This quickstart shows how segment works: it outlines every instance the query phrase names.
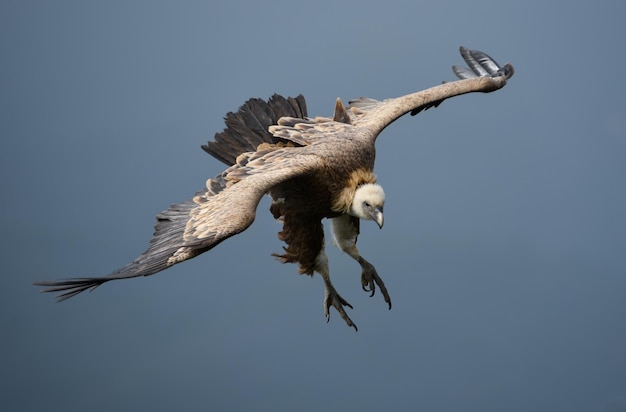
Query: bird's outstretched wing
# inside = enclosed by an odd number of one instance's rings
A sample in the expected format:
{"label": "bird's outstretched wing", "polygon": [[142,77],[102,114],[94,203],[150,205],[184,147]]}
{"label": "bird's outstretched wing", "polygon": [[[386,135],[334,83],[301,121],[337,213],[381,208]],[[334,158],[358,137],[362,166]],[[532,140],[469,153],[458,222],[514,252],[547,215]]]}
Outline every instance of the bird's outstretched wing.
{"label": "bird's outstretched wing", "polygon": [[62,301],[86,290],[91,289],[111,280],[151,275],[211,249],[226,239],[247,229],[254,220],[257,206],[262,196],[277,184],[288,179],[311,171],[320,166],[318,157],[305,152],[303,147],[285,147],[258,153],[251,153],[213,179],[208,180],[206,189],[197,193],[194,198],[171,206],[156,217],[157,221],[152,239],[147,250],[130,263],[106,276],[89,278],[78,278],[55,281],[41,281],[34,284],[47,287],[42,292],[61,292],[57,297],[57,301]]}
{"label": "bird's outstretched wing", "polygon": [[453,71],[460,80],[444,83],[422,91],[399,97],[380,101],[364,97],[349,101],[348,111],[351,117],[351,122],[356,126],[367,128],[370,132],[373,139],[387,126],[400,117],[408,113],[415,115],[424,110],[440,105],[445,99],[464,94],[475,92],[492,92],[505,86],[507,82],[514,74],[514,67],[509,63],[501,66],[493,59],[483,52],[467,49],[461,46],[460,53],[470,69],[457,66],[453,66]]}
{"label": "bird's outstretched wing", "polygon": [[250,99],[243,104],[237,112],[229,112],[224,118],[226,127],[223,131],[215,134],[214,140],[202,145],[202,149],[218,160],[230,166],[236,163],[237,157],[243,153],[256,151],[258,146],[263,143],[273,144],[286,142],[270,133],[267,129],[272,125],[276,125],[280,117],[288,117],[304,119],[307,115],[306,101],[302,95],[295,97],[285,97],[275,94],[267,101],[256,98]]}
{"label": "bird's outstretched wing", "polygon": [[[223,173],[207,181],[207,187],[192,199],[172,206],[158,215],[153,237],[147,250],[132,262],[106,276],[34,283],[46,287],[45,292],[61,292],[57,300],[64,300],[111,280],[151,275],[213,248],[222,241],[246,229],[254,220],[257,205],[263,195],[285,180],[326,167],[323,159],[330,159],[337,149],[331,140],[342,139],[342,150],[347,150],[349,145],[355,145],[354,150],[362,149],[363,137],[371,143],[385,127],[406,113],[416,114],[423,110],[437,106],[447,98],[471,92],[491,92],[503,87],[515,71],[509,63],[501,67],[485,53],[461,48],[461,54],[471,70],[456,67],[452,69],[460,79],[401,97],[380,101],[364,98],[351,101],[347,111],[338,100],[333,118],[306,119],[306,106],[302,97],[286,99],[274,96],[267,104],[257,99],[250,100],[237,112],[226,116],[227,129],[202,148],[221,161],[232,166]],[[373,153],[367,152],[364,167],[373,168]]]}

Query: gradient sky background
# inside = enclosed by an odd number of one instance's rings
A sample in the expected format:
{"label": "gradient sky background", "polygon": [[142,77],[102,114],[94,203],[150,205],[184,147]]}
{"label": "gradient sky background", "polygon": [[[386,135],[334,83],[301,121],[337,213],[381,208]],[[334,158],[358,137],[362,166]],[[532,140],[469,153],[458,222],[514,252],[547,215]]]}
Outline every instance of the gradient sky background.
{"label": "gradient sky background", "polygon": [[[0,155],[2,248],[0,405],[3,410],[129,411],[214,410],[382,411],[626,411],[626,107],[624,2],[470,1],[298,2],[6,1],[0,2],[0,129],[3,145]],[[404,117],[387,129],[378,141],[377,174],[387,193],[385,228],[364,223],[359,245],[364,256],[374,263],[388,286],[394,306],[389,312],[380,295],[370,298],[360,288],[360,269],[351,259],[330,247],[331,272],[338,291],[355,306],[350,313],[360,332],[348,328],[336,313],[325,323],[322,279],[299,276],[295,265],[281,265],[269,255],[280,250],[279,226],[271,217],[263,200],[254,226],[209,253],[153,277],[116,282],[58,305],[30,284],[36,280],[106,274],[132,260],[148,245],[156,214],[171,203],[187,199],[224,167],[199,148],[223,128],[222,117],[250,97],[305,94],[310,115],[331,115],[335,98],[371,97],[381,99],[420,90],[454,78],[450,66],[461,63],[459,45],[486,51],[500,63],[513,62],[517,73],[506,88],[494,94],[458,97],[414,118]]]}

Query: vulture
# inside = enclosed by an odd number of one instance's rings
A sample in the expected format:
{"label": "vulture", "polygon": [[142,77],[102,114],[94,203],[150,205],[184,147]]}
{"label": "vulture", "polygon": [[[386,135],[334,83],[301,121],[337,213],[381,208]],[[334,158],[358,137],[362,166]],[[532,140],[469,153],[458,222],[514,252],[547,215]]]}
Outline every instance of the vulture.
{"label": "vulture", "polygon": [[353,307],[337,292],[331,281],[328,259],[325,250],[324,218],[330,219],[335,245],[361,265],[361,287],[372,296],[378,287],[390,310],[391,301],[388,291],[374,266],[361,255],[356,245],[360,220],[373,221],[382,229],[385,195],[374,174],[375,142],[378,135],[390,124],[407,113],[415,115],[427,109],[439,106],[445,99],[472,92],[491,92],[502,88],[515,72],[510,63],[501,66],[485,53],[460,47],[460,54],[470,69],[453,65],[453,71],[459,79],[406,95],[380,101],[363,97],[351,100],[346,107],[338,97],[335,104],[333,117],[308,117],[305,100],[302,96],[285,98],[276,94],[268,100],[250,99],[235,112],[228,113],[225,118],[226,128],[201,148],[228,166],[224,171],[206,182],[206,187],[189,200],[174,204],[156,216],[156,225],[148,249],[128,264],[106,276],[34,282],[44,288],[41,292],[60,292],[56,301],[62,301],[109,281],[151,275],[212,249],[224,240],[245,230],[253,223],[259,202],[265,194],[271,197],[270,213],[283,225],[277,237],[285,243],[282,253],[274,254],[282,263],[297,263],[301,274],[313,275],[316,271],[324,281],[325,293],[323,308],[328,322],[332,306],[349,326],[358,329],[344,309]]}

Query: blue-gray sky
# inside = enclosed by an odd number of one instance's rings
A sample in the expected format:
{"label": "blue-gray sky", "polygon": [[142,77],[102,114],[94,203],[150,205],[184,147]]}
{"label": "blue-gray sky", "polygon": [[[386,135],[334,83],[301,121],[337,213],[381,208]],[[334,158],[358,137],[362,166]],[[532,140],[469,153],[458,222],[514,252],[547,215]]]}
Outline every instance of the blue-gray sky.
{"label": "blue-gray sky", "polygon": [[[0,319],[2,332],[1,405],[4,410],[128,411],[133,410],[466,411],[587,411],[626,410],[626,217],[626,106],[624,5],[618,2],[473,1],[295,2],[3,1],[0,5],[0,131],[3,143],[0,166],[3,280]],[[416,91],[453,78],[449,66],[461,63],[458,45],[484,50],[501,63],[511,61],[518,71],[506,88],[493,94],[458,97],[414,118],[401,118],[378,138],[377,174],[387,193],[385,228],[365,223],[359,243],[362,254],[377,266],[395,304],[389,312],[379,294],[370,299],[360,288],[360,269],[351,259],[330,248],[331,270],[338,291],[355,306],[350,314],[359,327],[357,334],[334,313],[328,325],[323,315],[322,279],[299,276],[295,265],[281,265],[269,255],[280,250],[278,229],[263,200],[254,226],[209,253],[152,277],[112,283],[59,305],[30,284],[35,280],[106,274],[130,261],[147,247],[156,214],[171,203],[187,199],[223,167],[199,148],[223,127],[222,117],[250,97],[305,94],[311,115],[330,115],[335,98],[366,96],[381,99]]]}

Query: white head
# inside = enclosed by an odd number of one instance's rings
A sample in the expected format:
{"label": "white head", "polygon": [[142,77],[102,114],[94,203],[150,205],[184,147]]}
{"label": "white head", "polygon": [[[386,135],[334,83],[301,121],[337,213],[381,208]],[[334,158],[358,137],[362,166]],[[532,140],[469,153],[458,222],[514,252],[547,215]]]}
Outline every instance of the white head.
{"label": "white head", "polygon": [[350,214],[361,219],[368,220],[372,220],[376,222],[381,229],[384,221],[383,212],[383,208],[385,200],[385,195],[381,186],[377,184],[363,184],[356,189],[352,203],[350,207]]}

